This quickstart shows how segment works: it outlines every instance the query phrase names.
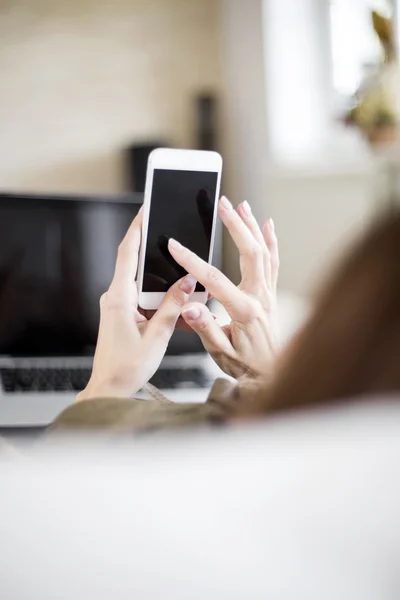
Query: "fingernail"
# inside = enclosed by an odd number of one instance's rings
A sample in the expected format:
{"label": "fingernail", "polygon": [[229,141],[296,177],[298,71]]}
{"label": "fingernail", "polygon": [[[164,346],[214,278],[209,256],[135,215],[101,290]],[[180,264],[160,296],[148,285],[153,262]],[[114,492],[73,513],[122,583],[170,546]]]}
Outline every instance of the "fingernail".
{"label": "fingernail", "polygon": [[199,319],[201,315],[201,313],[199,309],[195,307],[191,307],[183,311],[183,313],[182,313],[185,318],[189,320],[194,321]]}
{"label": "fingernail", "polygon": [[232,210],[232,205],[228,199],[224,196],[223,196],[220,201],[220,205],[223,209],[228,210]]}
{"label": "fingernail", "polygon": [[183,248],[183,247],[179,242],[172,238],[169,239],[169,247],[177,251],[181,251]]}
{"label": "fingernail", "polygon": [[270,226],[272,231],[275,231],[275,227],[274,222],[272,218],[270,218]]}
{"label": "fingernail", "polygon": [[180,285],[180,289],[187,294],[191,294],[193,292],[196,285],[196,280],[193,276],[189,275],[187,275],[183,280]]}
{"label": "fingernail", "polygon": [[251,212],[251,208],[248,202],[246,201],[244,201],[242,205],[243,211],[246,216],[250,216],[252,214]]}

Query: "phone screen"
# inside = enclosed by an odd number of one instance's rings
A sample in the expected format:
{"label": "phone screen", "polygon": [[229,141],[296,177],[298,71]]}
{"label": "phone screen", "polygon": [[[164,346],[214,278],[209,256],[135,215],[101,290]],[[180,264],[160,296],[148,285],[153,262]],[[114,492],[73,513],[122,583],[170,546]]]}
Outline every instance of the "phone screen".
{"label": "phone screen", "polygon": [[[179,279],[188,273],[173,259],[168,250],[168,240],[172,237],[191,250],[204,260],[208,261],[209,255],[218,178],[218,172],[209,172],[154,169],[153,182],[144,269],[143,292],[165,292]],[[205,289],[199,282],[196,287],[196,291],[201,292]]]}

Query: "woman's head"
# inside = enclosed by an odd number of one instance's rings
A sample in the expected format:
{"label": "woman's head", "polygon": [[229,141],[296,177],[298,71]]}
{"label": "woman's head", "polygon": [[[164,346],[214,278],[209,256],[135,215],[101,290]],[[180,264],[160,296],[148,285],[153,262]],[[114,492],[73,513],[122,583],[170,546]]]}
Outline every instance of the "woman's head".
{"label": "woman's head", "polygon": [[375,225],[345,260],[324,290],[308,323],[287,351],[280,364],[274,381],[268,390],[260,391],[255,403],[257,413],[312,406],[340,399],[376,393],[400,392],[400,212],[389,216]]}

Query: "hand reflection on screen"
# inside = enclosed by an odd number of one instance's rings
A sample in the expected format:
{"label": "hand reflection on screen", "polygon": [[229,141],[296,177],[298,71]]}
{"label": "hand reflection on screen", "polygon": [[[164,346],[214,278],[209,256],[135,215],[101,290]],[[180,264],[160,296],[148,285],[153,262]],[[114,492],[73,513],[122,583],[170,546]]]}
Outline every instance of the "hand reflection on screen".
{"label": "hand reflection on screen", "polygon": [[[145,276],[146,290],[156,292],[165,291],[178,279],[186,275],[186,271],[173,259],[168,249],[168,244],[169,236],[160,234],[157,245],[160,255],[157,260],[153,259],[147,265]],[[211,193],[206,189],[200,189],[196,197],[196,205],[202,227],[204,231],[207,242],[210,243],[213,221],[214,206]],[[183,330],[192,332],[192,330],[181,317],[177,322],[177,327]],[[139,312],[145,315],[148,320],[154,315],[155,311],[144,310],[139,307]],[[160,273],[166,276],[161,277]]]}
{"label": "hand reflection on screen", "polygon": [[172,284],[179,279],[185,276],[186,272],[174,259],[170,253],[168,247],[169,238],[165,235],[161,235],[158,239],[157,245],[162,257],[168,265],[168,283]]}
{"label": "hand reflection on screen", "polygon": [[197,208],[201,221],[206,238],[208,242],[211,240],[211,236],[213,220],[214,205],[209,190],[205,189],[201,189],[198,193],[196,199]]}
{"label": "hand reflection on screen", "polygon": [[[157,244],[157,248],[159,252],[156,258],[153,256],[148,258],[145,276],[145,286],[148,291],[165,291],[179,279],[183,277],[188,273],[173,259],[168,249],[168,245],[169,237],[165,234],[158,237]],[[206,240],[209,243],[211,239],[214,206],[212,201],[210,192],[206,189],[200,189],[196,197],[196,205],[202,227],[204,231]]]}

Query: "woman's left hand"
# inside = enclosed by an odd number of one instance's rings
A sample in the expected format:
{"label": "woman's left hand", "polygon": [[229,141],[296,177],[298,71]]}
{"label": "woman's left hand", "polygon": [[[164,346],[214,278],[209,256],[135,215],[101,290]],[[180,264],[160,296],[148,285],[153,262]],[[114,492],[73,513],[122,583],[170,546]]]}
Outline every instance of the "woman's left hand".
{"label": "woman's left hand", "polygon": [[98,397],[129,397],[143,387],[157,370],[164,355],[182,309],[195,289],[196,281],[189,275],[180,280],[169,289],[160,307],[149,321],[138,312],[138,294],[135,280],[141,237],[142,211],[140,211],[119,247],[114,276],[109,289],[102,297],[100,303],[100,325],[91,378],[86,388],[77,396],[77,401]]}

